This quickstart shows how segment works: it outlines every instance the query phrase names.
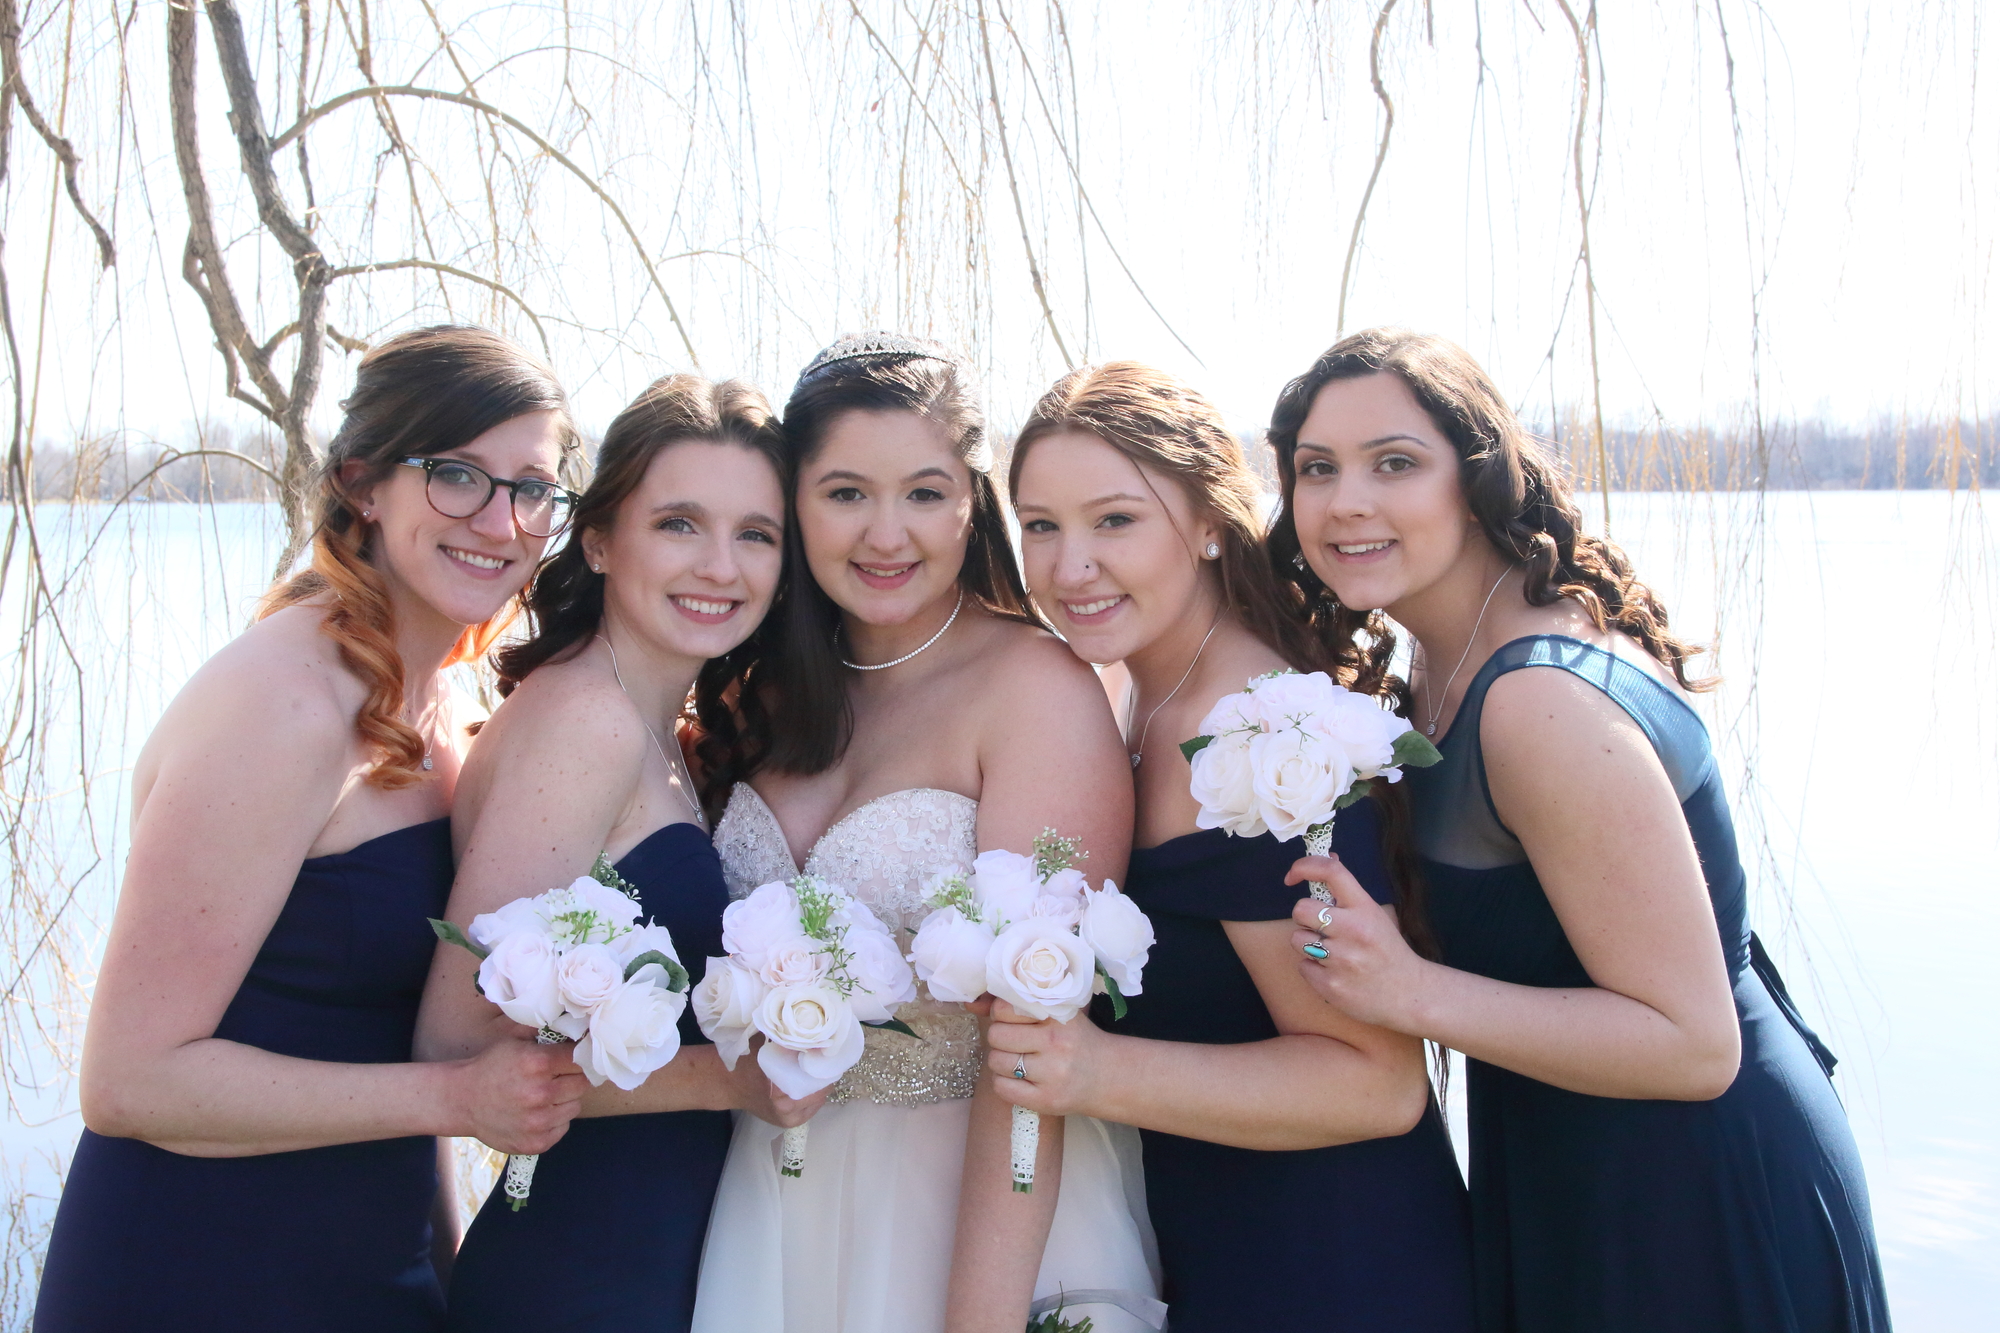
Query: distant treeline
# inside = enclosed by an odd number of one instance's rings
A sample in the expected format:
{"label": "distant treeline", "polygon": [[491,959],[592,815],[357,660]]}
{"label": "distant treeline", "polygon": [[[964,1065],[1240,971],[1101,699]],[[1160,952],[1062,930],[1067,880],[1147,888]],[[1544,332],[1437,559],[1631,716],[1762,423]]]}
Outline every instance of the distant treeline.
{"label": "distant treeline", "polygon": [[[1616,429],[1606,431],[1605,451],[1614,491],[1955,489],[2000,486],[2000,414],[1975,422],[1904,424],[1889,422],[1858,428],[1806,421],[1767,424],[1761,443],[1753,430]],[[269,501],[274,499],[279,440],[271,433],[238,431],[225,425],[194,432],[180,445],[112,439],[40,444],[33,453],[32,482],[36,499],[47,501]],[[1558,429],[1534,428],[1570,461],[1579,489],[1598,489],[1598,461],[1588,428],[1572,420]],[[1245,451],[1255,469],[1275,488],[1276,476],[1260,435],[1244,436]],[[0,474],[0,495],[13,499],[13,478]]]}

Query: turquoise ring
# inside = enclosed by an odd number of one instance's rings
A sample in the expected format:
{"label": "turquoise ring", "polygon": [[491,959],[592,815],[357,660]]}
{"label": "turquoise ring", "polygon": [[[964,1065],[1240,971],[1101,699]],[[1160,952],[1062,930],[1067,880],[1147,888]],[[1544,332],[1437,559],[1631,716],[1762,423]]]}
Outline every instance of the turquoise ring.
{"label": "turquoise ring", "polygon": [[1325,960],[1328,956],[1328,951],[1318,942],[1302,946],[1302,952],[1307,956],[1316,960]]}

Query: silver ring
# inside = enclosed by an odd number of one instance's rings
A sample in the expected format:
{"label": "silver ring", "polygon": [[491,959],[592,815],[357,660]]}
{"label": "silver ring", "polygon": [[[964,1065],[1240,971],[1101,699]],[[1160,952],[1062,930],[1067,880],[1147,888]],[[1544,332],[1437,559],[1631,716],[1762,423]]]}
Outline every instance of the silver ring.
{"label": "silver ring", "polygon": [[1018,1079],[1027,1079],[1027,1074],[1025,1064],[1025,1054],[1019,1054],[1017,1058],[1016,1066],[1012,1072],[1014,1077]]}
{"label": "silver ring", "polygon": [[1322,906],[1317,916],[1318,924],[1323,928],[1331,925],[1332,919],[1332,912],[1330,907],[1326,906]]}

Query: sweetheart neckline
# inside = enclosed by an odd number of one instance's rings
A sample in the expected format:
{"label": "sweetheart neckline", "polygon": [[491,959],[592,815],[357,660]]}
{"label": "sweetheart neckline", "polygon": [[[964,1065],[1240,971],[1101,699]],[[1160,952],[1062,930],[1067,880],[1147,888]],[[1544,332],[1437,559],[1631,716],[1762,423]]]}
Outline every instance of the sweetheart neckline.
{"label": "sweetheart neckline", "polygon": [[[948,789],[928,787],[912,787],[888,792],[864,802],[831,823],[806,851],[805,863],[810,863],[814,854],[838,829],[873,806],[899,796],[918,794],[936,794],[955,798],[978,808],[976,799]],[[781,822],[762,795],[749,782],[739,782],[735,789],[747,791],[775,831],[795,874],[805,874],[803,865],[794,854]]]}

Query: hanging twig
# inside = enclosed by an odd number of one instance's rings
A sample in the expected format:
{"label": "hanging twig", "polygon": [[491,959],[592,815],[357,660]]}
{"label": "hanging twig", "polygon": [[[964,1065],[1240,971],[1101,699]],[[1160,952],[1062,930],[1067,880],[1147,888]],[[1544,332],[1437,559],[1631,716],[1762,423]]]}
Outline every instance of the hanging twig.
{"label": "hanging twig", "polygon": [[83,201],[78,182],[79,159],[70,141],[50,126],[37,107],[27,87],[21,70],[19,46],[21,27],[16,0],[0,0],[0,77],[4,77],[9,92],[37,133],[61,162],[66,190],[77,212],[93,233],[97,244],[101,267],[110,269],[116,262],[115,246],[109,234]]}
{"label": "hanging twig", "polygon": [[1336,336],[1346,330],[1345,313],[1351,281],[1357,257],[1359,240],[1367,211],[1386,158],[1394,123],[1394,105],[1381,79],[1380,50],[1387,21],[1398,0],[1385,0],[1374,25],[1370,46],[1370,76],[1374,91],[1383,108],[1384,120],[1372,169],[1354,219],[1343,267],[1336,317]]}
{"label": "hanging twig", "polygon": [[1585,178],[1583,149],[1591,100],[1590,37],[1595,28],[1595,4],[1593,0],[1580,22],[1568,0],[1555,0],[1572,31],[1577,48],[1579,97],[1573,139],[1573,175],[1580,222],[1580,261],[1583,272],[1593,403],[1593,451],[1600,484],[1605,532],[1608,537],[1611,525],[1611,479],[1603,425],[1602,391],[1597,332],[1597,303],[1590,244],[1590,191]]}
{"label": "hanging twig", "polygon": [[1057,326],[1047,294],[1040,266],[1035,253],[1019,189],[1002,109],[987,29],[984,0],[979,0],[977,15],[980,46],[988,81],[990,98],[996,122],[996,129],[1013,205],[1020,231],[1032,284],[1048,327],[1066,367],[1074,369],[1076,365]]}

